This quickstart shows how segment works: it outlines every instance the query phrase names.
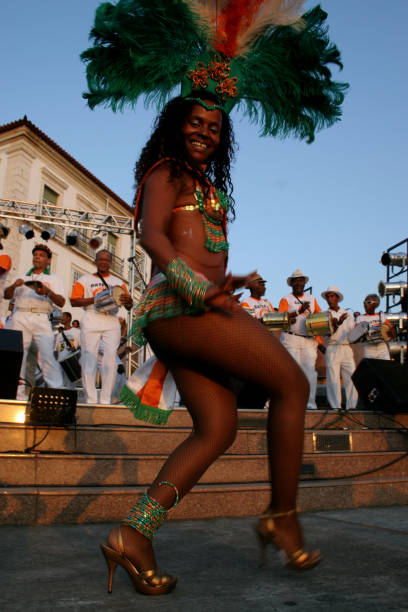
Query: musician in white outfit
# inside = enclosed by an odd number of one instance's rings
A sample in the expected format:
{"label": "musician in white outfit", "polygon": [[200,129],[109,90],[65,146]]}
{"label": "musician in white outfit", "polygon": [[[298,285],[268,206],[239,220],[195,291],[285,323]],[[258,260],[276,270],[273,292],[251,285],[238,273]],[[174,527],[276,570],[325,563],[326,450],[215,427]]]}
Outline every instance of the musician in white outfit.
{"label": "musician in white outfit", "polygon": [[[49,266],[51,262],[52,252],[45,244],[36,244],[32,250],[33,258],[33,267],[26,275],[15,280],[13,284],[5,289],[4,297],[11,300],[14,296],[15,306],[9,329],[23,331],[23,346],[24,350],[20,376],[25,379],[27,355],[30,344],[34,340],[38,349],[38,354],[44,379],[49,388],[63,388],[62,374],[53,353],[54,337],[49,317],[55,306],[62,308],[65,303],[65,294],[62,279],[58,276],[49,272]],[[25,400],[24,385],[18,386],[17,399]]]}
{"label": "musician in white outfit", "polygon": [[385,313],[381,312],[374,312],[380,303],[380,297],[376,294],[368,294],[364,301],[365,314],[357,316],[356,320],[356,324],[363,323],[368,323],[371,331],[378,330],[379,338],[377,342],[368,342],[363,340],[359,345],[362,349],[363,353],[363,358],[390,360],[390,356],[388,346],[380,333],[381,327],[385,330],[387,338],[390,340],[396,336],[396,330],[387,319]]}
{"label": "musician in white outfit", "polygon": [[281,342],[303,370],[308,379],[310,387],[310,392],[307,409],[317,409],[316,400],[317,373],[315,367],[317,356],[317,346],[323,342],[319,337],[309,337],[307,333],[306,322],[306,315],[313,314],[322,311],[313,295],[304,292],[305,284],[309,281],[309,277],[305,276],[301,270],[297,269],[287,279],[287,284],[292,288],[292,292],[281,299],[279,306],[279,312],[289,312],[290,332],[281,332]]}
{"label": "musician in white outfit", "polygon": [[82,380],[87,403],[93,404],[97,403],[97,392],[95,384],[97,365],[98,347],[100,340],[103,347],[103,357],[101,369],[102,383],[100,398],[100,404],[110,404],[116,377],[116,354],[120,340],[120,325],[117,313],[119,308],[114,303],[110,313],[98,310],[98,299],[97,294],[113,287],[120,286],[125,290],[120,297],[120,304],[130,311],[133,304],[132,300],[123,281],[110,273],[112,258],[110,252],[106,250],[101,250],[96,253],[95,263],[97,269],[96,273],[83,275],[74,285],[70,299],[72,307],[83,307],[85,311],[82,318],[80,332]]}
{"label": "musician in white outfit", "polygon": [[[55,336],[54,343],[54,353],[59,363],[72,356],[74,351],[77,351],[80,347],[80,330],[71,326],[72,315],[68,312],[63,312],[61,315],[61,324],[63,325],[58,328],[58,332]],[[65,387],[69,389],[75,389],[76,383],[71,381],[61,365],[61,370],[63,377]]]}
{"label": "musician in white outfit", "polygon": [[345,390],[346,398],[346,410],[355,409],[357,403],[358,395],[351,379],[351,377],[355,369],[355,364],[353,351],[348,340],[348,334],[355,326],[354,318],[352,314],[338,305],[343,299],[343,295],[336,286],[329,286],[327,290],[320,295],[327,301],[332,319],[334,330],[333,334],[328,337],[328,342],[326,348],[321,350],[324,352],[326,361],[326,384],[327,396],[330,407],[334,410],[339,410],[341,407],[341,386],[340,377],[342,378]]}

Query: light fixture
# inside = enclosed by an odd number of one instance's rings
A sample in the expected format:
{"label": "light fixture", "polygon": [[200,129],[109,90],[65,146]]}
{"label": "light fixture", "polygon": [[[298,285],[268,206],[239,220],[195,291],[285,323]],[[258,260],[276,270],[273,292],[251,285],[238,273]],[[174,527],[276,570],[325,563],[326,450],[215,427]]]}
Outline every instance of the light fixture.
{"label": "light fixture", "polygon": [[383,297],[386,295],[400,295],[403,297],[408,287],[408,284],[403,282],[397,282],[393,283],[380,281],[378,285],[378,291],[381,297]]}
{"label": "light fixture", "polygon": [[388,266],[388,265],[393,266],[403,267],[407,265],[407,254],[402,252],[392,253],[388,252],[384,252],[380,260],[383,265]]}
{"label": "light fixture", "polygon": [[55,237],[56,236],[56,232],[55,228],[51,227],[46,227],[42,230],[41,234],[41,238],[46,241]]}
{"label": "light fixture", "polygon": [[6,239],[10,231],[10,229],[5,225],[1,222],[0,223],[0,239],[2,238]]}
{"label": "light fixture", "polygon": [[34,232],[32,228],[29,225],[25,224],[20,224],[18,227],[18,232],[25,236],[26,239],[32,239],[34,236]]}
{"label": "light fixture", "polygon": [[404,312],[387,312],[386,315],[387,320],[394,324],[394,325],[398,325],[399,328],[402,329],[407,326],[408,318],[408,313]]}
{"label": "light fixture", "polygon": [[89,245],[91,248],[96,250],[97,249],[102,245],[103,240],[103,236],[99,233],[100,232],[96,233],[92,236],[91,237],[89,241]]}
{"label": "light fixture", "polygon": [[79,237],[79,233],[77,231],[73,230],[66,235],[66,244],[69,246],[76,246],[78,242]]}
{"label": "light fixture", "polygon": [[47,424],[57,426],[63,426],[75,424],[76,420],[77,391],[75,390],[44,388],[40,387],[35,387],[31,389],[30,398],[27,414],[26,423],[31,424]]}

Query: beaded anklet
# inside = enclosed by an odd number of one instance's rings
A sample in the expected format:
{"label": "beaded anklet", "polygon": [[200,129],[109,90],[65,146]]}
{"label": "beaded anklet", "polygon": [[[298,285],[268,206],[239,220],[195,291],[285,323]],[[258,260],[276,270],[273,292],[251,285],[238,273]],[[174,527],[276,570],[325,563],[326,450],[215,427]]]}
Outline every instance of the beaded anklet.
{"label": "beaded anklet", "polygon": [[207,290],[211,284],[208,280],[202,278],[197,274],[179,257],[175,257],[168,265],[165,272],[169,286],[173,289],[191,306],[198,308],[205,308],[204,298]]}
{"label": "beaded anklet", "polygon": [[122,524],[130,526],[152,541],[156,531],[164,522],[167,518],[169,512],[177,506],[179,499],[179,494],[176,486],[168,481],[159,481],[159,486],[167,484],[175,490],[175,500],[170,509],[166,509],[158,502],[154,498],[150,497],[147,493],[143,494],[136,504],[130,511],[128,515],[122,522]]}

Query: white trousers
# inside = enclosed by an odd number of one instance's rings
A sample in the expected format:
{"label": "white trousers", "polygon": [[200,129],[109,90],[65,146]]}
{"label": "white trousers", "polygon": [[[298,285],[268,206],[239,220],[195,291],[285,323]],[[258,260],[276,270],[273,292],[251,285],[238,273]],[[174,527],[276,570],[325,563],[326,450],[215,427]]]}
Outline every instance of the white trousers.
{"label": "white trousers", "polygon": [[358,396],[357,392],[351,379],[351,376],[355,370],[355,365],[353,351],[349,345],[344,345],[328,344],[325,355],[326,365],[326,384],[327,396],[329,404],[332,409],[341,409],[341,390],[340,375],[343,380],[346,396],[346,409],[355,409],[357,404]]}
{"label": "white trousers", "polygon": [[101,367],[102,384],[100,398],[100,403],[105,404],[110,404],[115,383],[117,370],[116,355],[120,340],[120,326],[118,318],[111,315],[107,315],[86,311],[81,320],[81,332],[80,336],[82,381],[85,394],[86,402],[94,404],[97,403],[97,392],[95,384],[99,343],[102,342],[103,352]]}
{"label": "white trousers", "polygon": [[[53,350],[54,346],[54,338],[50,322],[47,314],[41,313],[24,312],[17,310],[13,315],[11,322],[10,329],[22,331],[23,337],[23,348],[24,350],[22,364],[20,373],[20,377],[25,378],[26,365],[28,349],[33,339],[38,349],[39,358],[44,379],[48,387],[53,388],[63,388],[63,380],[59,365],[54,356]],[[24,390],[24,385],[18,385],[17,399],[23,400],[27,400]]]}
{"label": "white trousers", "polygon": [[315,339],[311,337],[305,337],[292,334],[282,333],[281,336],[281,342],[302,369],[308,379],[310,387],[310,392],[307,407],[309,409],[317,409],[316,400],[317,373],[315,367],[317,356],[317,343]]}
{"label": "white trousers", "polygon": [[361,345],[363,349],[363,358],[382,359],[386,360],[390,360],[390,357],[388,347],[385,341],[377,344],[369,343],[362,343]]}

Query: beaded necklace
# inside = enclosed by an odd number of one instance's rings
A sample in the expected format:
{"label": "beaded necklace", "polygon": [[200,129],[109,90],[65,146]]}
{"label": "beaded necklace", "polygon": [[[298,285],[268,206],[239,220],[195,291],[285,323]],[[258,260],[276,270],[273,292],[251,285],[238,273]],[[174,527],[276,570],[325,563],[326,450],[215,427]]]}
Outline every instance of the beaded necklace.
{"label": "beaded necklace", "polygon": [[231,204],[227,195],[219,190],[215,190],[213,186],[209,184],[208,196],[204,200],[204,195],[200,184],[195,180],[195,196],[197,203],[197,207],[202,216],[203,223],[206,236],[205,246],[209,251],[218,253],[224,251],[229,251],[229,246],[226,237],[225,226],[226,216]]}

